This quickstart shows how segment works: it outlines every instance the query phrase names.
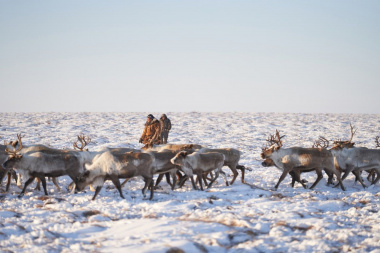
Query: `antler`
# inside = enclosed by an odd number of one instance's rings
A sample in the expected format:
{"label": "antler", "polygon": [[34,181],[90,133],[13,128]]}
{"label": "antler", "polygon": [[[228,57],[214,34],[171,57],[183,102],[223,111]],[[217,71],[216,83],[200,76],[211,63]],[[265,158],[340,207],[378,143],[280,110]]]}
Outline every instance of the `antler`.
{"label": "antler", "polygon": [[[87,136],[87,137],[83,135],[79,135],[77,136],[78,140],[78,141],[77,141],[73,143],[74,149],[79,149],[77,150],[83,151],[86,146],[91,142],[91,138]],[[77,142],[79,141],[81,143],[81,145],[79,148]]]}
{"label": "antler", "polygon": [[380,136],[376,136],[375,139],[376,147],[380,147],[380,145],[379,140]]}
{"label": "antler", "polygon": [[335,147],[337,146],[343,148],[341,147],[349,146],[351,147],[355,144],[352,141],[353,138],[355,133],[356,133],[357,129],[354,130],[354,125],[353,127],[351,123],[350,124],[350,129],[351,135],[350,140],[346,141],[343,141],[339,139],[338,141],[335,141],[332,143],[336,146]]}
{"label": "antler", "polygon": [[276,133],[277,143],[276,144],[280,147],[282,147],[282,143],[281,139],[286,136],[284,135],[282,136],[281,137],[279,132],[276,128]]}
{"label": "antler", "polygon": [[351,137],[349,141],[348,141],[350,144],[353,138],[355,133],[356,133],[357,129],[356,128],[354,132],[353,129],[354,131],[354,125],[353,127],[351,123],[350,122],[350,126],[351,130],[350,128],[351,133]]}
{"label": "antler", "polygon": [[22,138],[21,134],[17,134],[18,142],[19,142],[19,146],[16,151],[15,145],[11,145],[13,146],[13,150],[12,151],[7,148],[6,147],[5,152],[10,154],[12,156],[16,156],[19,151],[23,148],[21,138]]}
{"label": "antler", "polygon": [[[312,148],[328,148],[329,146],[329,141],[325,138],[321,136],[320,136],[318,140],[316,140],[312,146]],[[320,143],[323,142],[323,144]]]}
{"label": "antler", "polygon": [[280,137],[280,133],[276,128],[276,133],[275,135],[271,135],[268,137],[266,141],[269,142],[270,146],[274,145],[275,143],[278,147],[282,147],[282,142],[281,140],[284,136],[285,138],[285,135],[281,136]]}

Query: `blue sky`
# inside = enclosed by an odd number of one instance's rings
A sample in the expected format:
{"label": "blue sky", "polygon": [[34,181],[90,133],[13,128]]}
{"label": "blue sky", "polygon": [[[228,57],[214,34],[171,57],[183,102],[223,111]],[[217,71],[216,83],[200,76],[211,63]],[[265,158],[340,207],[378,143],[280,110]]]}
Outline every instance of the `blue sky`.
{"label": "blue sky", "polygon": [[87,111],[91,112],[124,111],[161,112],[186,111],[293,112],[318,113],[380,113],[380,1],[169,1],[30,1],[0,0],[0,104],[1,112]]}

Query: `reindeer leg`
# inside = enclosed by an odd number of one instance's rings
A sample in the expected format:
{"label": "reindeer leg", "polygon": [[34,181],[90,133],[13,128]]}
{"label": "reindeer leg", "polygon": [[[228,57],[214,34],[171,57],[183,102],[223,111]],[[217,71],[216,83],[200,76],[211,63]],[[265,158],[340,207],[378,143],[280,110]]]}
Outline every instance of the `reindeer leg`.
{"label": "reindeer leg", "polygon": [[[373,169],[370,170],[366,172],[368,172],[367,181],[371,182],[372,183],[374,181],[375,177],[375,170]],[[372,175],[372,179],[371,181],[371,177]]]}
{"label": "reindeer leg", "polygon": [[19,198],[23,197],[25,192],[28,185],[34,181],[34,177],[30,177],[25,183],[22,191],[18,196],[18,198]]}
{"label": "reindeer leg", "polygon": [[278,182],[275,187],[275,190],[277,190],[280,184],[284,179],[288,173],[289,173],[291,169],[284,169],[284,170],[278,181]]}
{"label": "reindeer leg", "polygon": [[289,176],[290,174],[292,178],[292,187],[294,187],[295,182],[297,182],[301,184],[304,188],[305,189],[307,189],[307,185],[305,184],[306,180],[301,180],[300,175],[301,173],[300,168],[294,168],[294,170],[289,172]]}
{"label": "reindeer leg", "polygon": [[154,186],[153,188],[154,183],[154,179],[152,177],[152,180],[150,184],[151,184],[151,189],[150,196],[149,200],[152,200],[154,195]]}
{"label": "reindeer leg", "polygon": [[193,176],[190,176],[190,177],[193,187],[194,190],[198,190],[198,186],[197,188],[195,181],[194,183],[194,179]]}
{"label": "reindeer leg", "polygon": [[346,190],[344,185],[343,184],[341,177],[340,172],[337,171],[333,173],[336,175],[338,182],[339,183],[335,186],[333,187],[335,188],[339,186],[340,185],[342,190],[344,191]]}
{"label": "reindeer leg", "polygon": [[67,188],[68,191],[71,191],[72,194],[76,189],[76,185],[74,181],[72,181]]}
{"label": "reindeer leg", "polygon": [[8,192],[10,185],[12,177],[12,176],[11,172],[7,172],[7,181],[6,188],[6,192]]}
{"label": "reindeer leg", "polygon": [[92,200],[95,200],[97,196],[102,188],[102,186],[97,186],[95,192],[94,196],[93,196]]}
{"label": "reindeer leg", "polygon": [[325,169],[324,170],[325,172],[328,176],[327,186],[330,186],[328,185],[333,184],[333,173],[332,173],[329,171]]}
{"label": "reindeer leg", "polygon": [[116,176],[110,175],[109,177],[110,179],[113,183],[119,192],[121,198],[125,199],[125,197],[124,197],[121,189],[121,185],[118,177]]}
{"label": "reindeer leg", "polygon": [[142,193],[144,198],[146,197],[146,193],[145,192],[148,187],[151,186],[152,178],[144,178],[145,185],[144,186],[142,190]]}
{"label": "reindeer leg", "polygon": [[[166,173],[165,174],[166,180],[169,185],[173,188],[175,185],[174,183],[172,185],[171,178],[171,174],[172,173],[168,172]],[[174,182],[174,178],[173,177],[173,182]]]}
{"label": "reindeer leg", "polygon": [[145,182],[144,186],[142,190],[143,197],[145,198],[146,196],[145,192],[147,187],[148,187],[148,182],[147,184],[148,180],[147,178],[144,178],[144,182]]}
{"label": "reindeer leg", "polygon": [[207,182],[207,174],[209,173],[202,173],[202,177],[201,177],[206,187],[207,186],[209,185]]}
{"label": "reindeer leg", "polygon": [[229,187],[229,183],[226,175],[224,171],[222,170],[220,170],[220,175],[221,173],[225,181],[227,187],[228,185]]}
{"label": "reindeer leg", "polygon": [[371,175],[372,173],[372,178],[371,183],[374,182],[376,176],[376,172],[375,169],[372,169],[370,173]]}
{"label": "reindeer leg", "polygon": [[296,176],[294,171],[290,171],[292,172],[289,172],[289,174],[292,178],[292,180],[291,185],[293,189],[296,181],[295,176],[296,178]]}
{"label": "reindeer leg", "polygon": [[364,183],[361,177],[361,171],[354,171],[356,170],[352,171],[352,172],[355,176],[355,178],[356,176],[355,181],[359,181],[363,187],[364,189],[368,187],[364,184]]}
{"label": "reindeer leg", "polygon": [[172,177],[173,181],[172,187],[171,188],[173,192],[177,183],[177,179],[176,172],[172,173],[174,172],[170,173]]}
{"label": "reindeer leg", "polygon": [[[176,174],[177,180],[179,185],[182,179],[183,178],[186,176],[182,175],[182,173],[178,170],[177,169]],[[173,177],[174,179],[174,176]]]}
{"label": "reindeer leg", "polygon": [[48,194],[46,186],[46,180],[44,176],[40,176],[38,177],[42,183],[45,195],[49,195]]}
{"label": "reindeer leg", "polygon": [[236,168],[241,170],[242,173],[241,180],[242,183],[245,183],[245,166],[241,165],[237,165]]}
{"label": "reindeer leg", "polygon": [[203,189],[202,180],[202,175],[203,177],[202,172],[197,172],[197,180],[200,186],[201,191],[205,190]]}
{"label": "reindeer leg", "polygon": [[211,182],[215,177],[214,171],[212,171],[208,173],[210,176],[210,178],[208,178]]}
{"label": "reindeer leg", "polygon": [[181,179],[180,177],[179,187],[182,188],[184,184],[188,179],[189,177],[185,175],[185,177],[184,175]]}
{"label": "reindeer leg", "polygon": [[309,188],[312,189],[319,183],[319,181],[323,178],[322,169],[320,168],[316,168],[317,178],[313,185]]}
{"label": "reindeer leg", "polygon": [[233,173],[233,178],[230,183],[230,185],[232,185],[237,177],[238,176],[238,172],[236,168],[236,165],[238,164],[234,164],[232,165],[228,165],[229,169],[230,168]]}
{"label": "reindeer leg", "polygon": [[52,180],[58,191],[61,191],[61,189],[58,184],[58,180],[57,177],[53,177]]}
{"label": "reindeer leg", "polygon": [[372,185],[376,184],[380,179],[380,169],[376,168],[375,170],[376,174],[376,178],[375,179],[371,184]]}
{"label": "reindeer leg", "polygon": [[353,166],[347,166],[346,170],[344,174],[341,178],[342,181],[348,176],[351,171],[353,171],[354,167],[353,169]]}
{"label": "reindeer leg", "polygon": [[17,178],[18,176],[15,170],[11,169],[10,172],[16,183],[17,185]]}
{"label": "reindeer leg", "polygon": [[216,180],[219,176],[219,171],[216,171],[215,173],[215,177],[214,178],[210,183],[208,186],[208,188],[211,188],[212,185]]}
{"label": "reindeer leg", "polygon": [[122,184],[121,185],[122,188],[131,178],[126,178]]}
{"label": "reindeer leg", "polygon": [[160,182],[161,182],[164,175],[165,174],[159,174],[157,179],[156,182],[155,187],[157,187]]}
{"label": "reindeer leg", "polygon": [[17,186],[20,188],[22,188],[22,178],[20,172],[18,175]]}
{"label": "reindeer leg", "polygon": [[35,189],[33,190],[37,190],[40,191],[41,190],[40,183],[41,185],[41,181],[39,177],[36,177],[36,180],[37,184]]}

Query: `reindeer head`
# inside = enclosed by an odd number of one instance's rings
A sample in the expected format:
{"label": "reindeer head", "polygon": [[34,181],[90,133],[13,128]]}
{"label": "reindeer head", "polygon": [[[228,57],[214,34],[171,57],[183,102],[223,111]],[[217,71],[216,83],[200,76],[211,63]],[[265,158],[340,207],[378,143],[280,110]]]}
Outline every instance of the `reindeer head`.
{"label": "reindeer head", "polygon": [[81,191],[87,186],[87,179],[88,179],[90,175],[90,171],[89,170],[85,170],[84,172],[79,175],[76,179],[75,183],[78,190]]}
{"label": "reindeer head", "polygon": [[273,160],[269,158],[264,158],[266,159],[262,162],[262,166],[264,167],[268,167],[275,166],[275,164]]}
{"label": "reindeer head", "polygon": [[[14,150],[11,150],[8,148],[5,149],[5,152],[8,153],[9,156],[7,161],[3,164],[3,166],[5,169],[9,169],[14,167],[14,164],[22,158],[22,155],[18,153],[23,147],[22,144],[21,138],[22,138],[21,134],[17,134],[18,141],[14,141],[9,143],[9,145],[11,145],[13,149]],[[19,144],[19,146],[16,150],[16,145]]]}
{"label": "reindeer head", "polygon": [[277,129],[275,135],[270,135],[266,141],[270,144],[270,147],[266,146],[263,148],[262,149],[261,158],[264,159],[270,158],[270,157],[275,151],[279,150],[282,146],[282,142],[281,139],[286,135],[280,136],[280,133]]}
{"label": "reindeer head", "polygon": [[350,140],[346,141],[340,141],[342,140],[334,141],[333,143],[333,147],[331,148],[335,150],[340,149],[347,148],[351,148],[353,147],[355,143],[353,142],[352,141],[353,138],[355,133],[356,133],[357,129],[354,130],[354,128],[350,122],[350,127],[351,135]]}
{"label": "reindeer head", "polygon": [[182,152],[177,153],[171,160],[172,163],[176,165],[183,166],[185,163],[185,158],[187,157],[188,153],[189,152],[184,151],[180,151]]}

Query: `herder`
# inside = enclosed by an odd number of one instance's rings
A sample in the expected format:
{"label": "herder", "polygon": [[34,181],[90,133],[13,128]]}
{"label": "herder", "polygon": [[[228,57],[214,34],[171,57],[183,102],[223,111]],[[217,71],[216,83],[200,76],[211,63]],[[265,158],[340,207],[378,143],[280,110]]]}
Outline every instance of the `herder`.
{"label": "herder", "polygon": [[144,130],[140,139],[139,142],[145,144],[160,144],[160,124],[158,120],[151,114],[150,113],[147,117],[147,121],[146,121]]}
{"label": "herder", "polygon": [[168,139],[168,135],[171,128],[171,122],[169,118],[167,118],[166,114],[162,114],[161,118],[160,118],[161,136],[161,142],[162,144],[166,144]]}

